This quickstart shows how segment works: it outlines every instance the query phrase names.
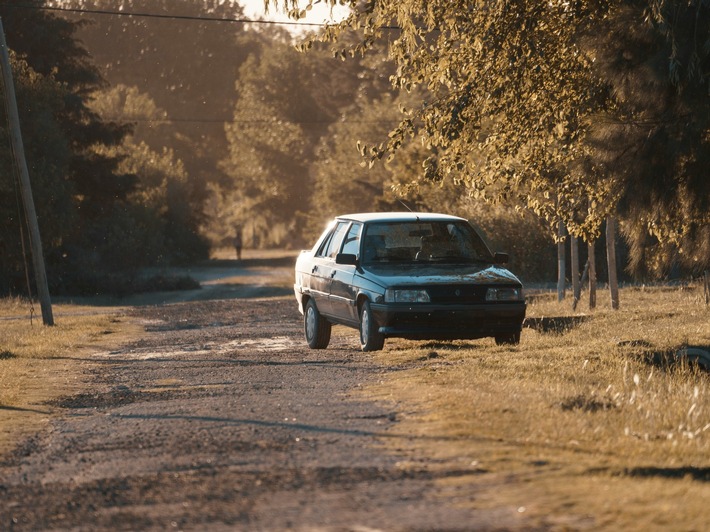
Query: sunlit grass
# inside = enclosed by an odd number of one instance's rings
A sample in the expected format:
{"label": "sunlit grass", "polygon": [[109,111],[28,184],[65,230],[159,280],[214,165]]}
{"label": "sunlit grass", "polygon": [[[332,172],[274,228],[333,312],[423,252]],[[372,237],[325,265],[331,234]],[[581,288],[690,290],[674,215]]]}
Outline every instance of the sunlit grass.
{"label": "sunlit grass", "polygon": [[34,304],[36,315],[30,311],[33,305],[25,300],[14,298],[0,299],[0,452],[6,451],[25,434],[30,434],[47,421],[52,410],[50,403],[52,399],[75,392],[82,386],[90,364],[82,356],[82,350],[98,344],[105,347],[119,342],[135,332],[135,326],[123,320],[120,309],[83,307],[71,305],[54,305],[53,310],[55,325],[50,327],[43,326],[38,304]]}
{"label": "sunlit grass", "polygon": [[[702,299],[702,290],[686,289],[623,289],[620,311],[612,311],[602,297],[595,311],[581,308],[572,313],[569,301],[561,303],[550,297],[536,298],[528,307],[528,317],[534,319],[572,317],[569,329],[559,328],[546,332],[525,327],[519,347],[498,347],[490,340],[448,343],[392,341],[377,359],[401,368],[369,393],[408,406],[397,430],[421,436],[408,441],[413,453],[468,464],[499,475],[523,475],[517,488],[504,483],[499,489],[514,499],[522,493],[538,499],[545,511],[560,510],[560,500],[572,498],[571,507],[591,499],[601,521],[610,510],[601,507],[626,494],[609,492],[604,495],[593,485],[616,486],[628,490],[632,484],[660,482],[665,489],[685,476],[708,478],[694,488],[710,497],[710,373],[675,359],[675,352],[687,345],[710,347],[710,311]],[[699,501],[687,517],[689,523],[699,515],[710,518],[710,511]],[[652,492],[641,497],[639,505],[650,504],[658,495]],[[677,494],[688,491],[675,487]]]}

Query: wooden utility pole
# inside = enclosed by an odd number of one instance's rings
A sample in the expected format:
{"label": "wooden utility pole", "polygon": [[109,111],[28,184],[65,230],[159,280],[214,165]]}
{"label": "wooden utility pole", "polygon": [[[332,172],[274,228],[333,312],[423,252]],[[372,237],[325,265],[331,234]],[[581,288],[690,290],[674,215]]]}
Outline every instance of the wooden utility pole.
{"label": "wooden utility pole", "polygon": [[0,20],[0,64],[3,78],[4,90],[7,106],[11,140],[14,154],[19,170],[21,195],[29,228],[32,256],[38,294],[40,301],[43,323],[49,326],[54,325],[51,302],[49,293],[39,230],[27,165],[25,159],[13,80],[8,51],[1,19]]}
{"label": "wooden utility pole", "polygon": [[616,310],[619,309],[619,296],[615,247],[615,219],[609,215],[606,220],[606,247],[608,270],[608,278],[612,309]]}

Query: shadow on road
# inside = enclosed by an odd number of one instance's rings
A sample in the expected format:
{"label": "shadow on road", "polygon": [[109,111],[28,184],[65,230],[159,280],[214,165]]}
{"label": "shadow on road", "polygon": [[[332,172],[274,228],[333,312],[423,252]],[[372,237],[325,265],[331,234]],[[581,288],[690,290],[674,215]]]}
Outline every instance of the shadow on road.
{"label": "shadow on road", "polygon": [[77,304],[92,306],[149,306],[185,302],[230,299],[248,299],[282,297],[293,294],[293,270],[298,251],[284,251],[283,253],[249,257],[240,260],[232,259],[210,259],[190,266],[155,269],[149,269],[142,273],[144,277],[188,277],[199,283],[199,288],[180,290],[144,292],[121,296],[100,295],[88,297],[68,297],[56,298],[55,302]]}

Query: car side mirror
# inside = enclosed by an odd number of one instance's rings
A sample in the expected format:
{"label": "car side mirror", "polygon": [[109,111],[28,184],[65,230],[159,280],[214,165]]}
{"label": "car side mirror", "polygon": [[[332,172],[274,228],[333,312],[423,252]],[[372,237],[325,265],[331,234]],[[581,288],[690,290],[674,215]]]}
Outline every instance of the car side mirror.
{"label": "car side mirror", "polygon": [[358,262],[356,254],[340,253],[336,255],[335,260],[336,264],[345,265],[351,265],[356,266]]}
{"label": "car side mirror", "polygon": [[494,263],[497,264],[507,264],[509,260],[509,255],[506,253],[499,252],[495,252],[494,255]]}

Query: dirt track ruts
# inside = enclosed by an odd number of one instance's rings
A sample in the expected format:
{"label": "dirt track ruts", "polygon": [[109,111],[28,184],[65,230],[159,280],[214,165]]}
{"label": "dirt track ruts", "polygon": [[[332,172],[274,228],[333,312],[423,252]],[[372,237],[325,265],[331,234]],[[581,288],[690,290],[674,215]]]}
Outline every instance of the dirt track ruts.
{"label": "dirt track ruts", "polygon": [[386,450],[380,442],[412,437],[397,430],[401,404],[370,401],[357,390],[390,372],[358,349],[356,332],[336,333],[328,350],[308,350],[302,338],[300,316],[291,297],[269,299],[204,301],[134,309],[128,318],[143,322],[146,334],[138,341],[111,352],[96,353],[91,357],[92,385],[84,393],[60,400],[63,415],[0,464],[0,530],[11,530],[469,530],[517,528],[522,523],[509,521],[508,513],[457,508],[455,501],[442,498],[436,480],[472,473],[443,468],[402,467],[397,451]]}

